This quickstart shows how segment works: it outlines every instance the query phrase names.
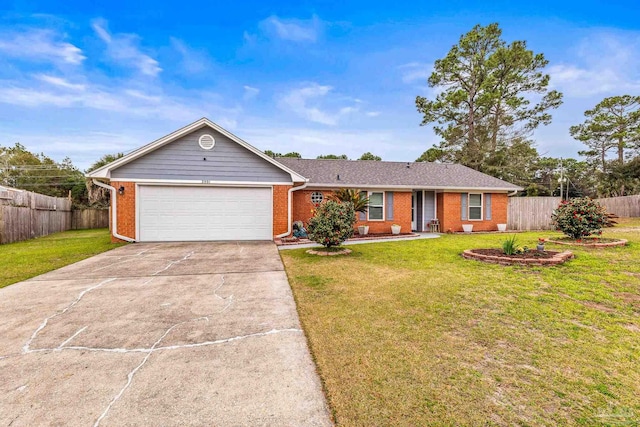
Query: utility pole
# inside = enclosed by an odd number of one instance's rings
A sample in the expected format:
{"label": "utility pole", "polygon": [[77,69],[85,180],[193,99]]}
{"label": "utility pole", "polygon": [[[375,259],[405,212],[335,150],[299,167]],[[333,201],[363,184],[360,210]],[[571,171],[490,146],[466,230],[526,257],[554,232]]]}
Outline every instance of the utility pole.
{"label": "utility pole", "polygon": [[[560,196],[562,200],[565,200],[564,194],[563,189],[564,191],[563,185],[566,180],[564,176],[564,171],[563,160],[564,159],[560,158],[560,179],[559,177],[558,181],[560,184]],[[567,192],[567,199],[568,197],[568,190]]]}

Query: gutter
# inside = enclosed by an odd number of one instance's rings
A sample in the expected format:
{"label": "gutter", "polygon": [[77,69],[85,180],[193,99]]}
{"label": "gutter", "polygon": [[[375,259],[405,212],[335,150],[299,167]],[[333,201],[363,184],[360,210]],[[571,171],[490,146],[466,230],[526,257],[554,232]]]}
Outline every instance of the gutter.
{"label": "gutter", "polygon": [[129,237],[121,235],[117,233],[117,191],[115,187],[106,184],[94,179],[91,181],[96,185],[103,188],[110,190],[112,195],[111,199],[112,209],[112,235],[117,238],[124,241],[131,242],[135,242],[135,240]]}
{"label": "gutter", "polygon": [[[308,178],[303,185],[297,187],[293,187],[288,190],[288,232],[277,235],[274,237],[281,238],[285,237],[291,234],[292,230],[292,193],[295,191],[301,190],[307,187],[309,183]],[[111,187],[112,188],[115,190],[115,188]]]}
{"label": "gutter", "polygon": [[508,193],[507,196],[510,197],[514,196],[520,191],[522,190],[514,190],[513,193]]}

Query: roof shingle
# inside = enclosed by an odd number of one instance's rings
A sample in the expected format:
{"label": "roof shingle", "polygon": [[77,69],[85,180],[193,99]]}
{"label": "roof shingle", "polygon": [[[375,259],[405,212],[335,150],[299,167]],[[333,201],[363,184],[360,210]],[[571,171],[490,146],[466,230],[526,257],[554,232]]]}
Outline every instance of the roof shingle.
{"label": "roof shingle", "polygon": [[292,170],[309,179],[309,184],[316,185],[355,187],[406,187],[444,189],[475,189],[520,190],[518,186],[458,164],[447,164],[424,162],[399,162],[379,161],[277,158],[276,160]]}

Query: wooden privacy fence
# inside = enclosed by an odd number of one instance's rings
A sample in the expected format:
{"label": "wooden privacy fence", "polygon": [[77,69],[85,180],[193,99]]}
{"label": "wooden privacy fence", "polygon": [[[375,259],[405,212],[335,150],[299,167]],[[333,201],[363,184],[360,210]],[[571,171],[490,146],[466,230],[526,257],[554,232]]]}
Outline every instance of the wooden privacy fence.
{"label": "wooden privacy fence", "polygon": [[621,217],[640,217],[640,195],[633,195],[631,196],[616,197],[608,198],[596,199],[600,204],[606,207],[607,212],[616,214]]}
{"label": "wooden privacy fence", "polygon": [[561,197],[510,197],[508,203],[508,218],[507,229],[512,230],[545,230],[552,229],[551,218],[551,214],[557,207],[561,201]]}
{"label": "wooden privacy fence", "polygon": [[80,210],[73,210],[72,213],[71,229],[77,230],[82,229],[92,229],[109,227],[109,209],[82,209]]}
{"label": "wooden privacy fence", "polygon": [[[507,228],[511,230],[541,230],[552,229],[551,220],[551,215],[560,203],[561,197],[510,197],[508,204],[508,221]],[[606,208],[607,212],[615,214],[621,217],[640,217],[640,195],[609,198],[594,199]]]}
{"label": "wooden privacy fence", "polygon": [[3,188],[0,192],[0,244],[25,240],[71,229],[108,227],[108,211],[91,209],[87,210],[72,211],[71,199],[52,197],[30,192]]}

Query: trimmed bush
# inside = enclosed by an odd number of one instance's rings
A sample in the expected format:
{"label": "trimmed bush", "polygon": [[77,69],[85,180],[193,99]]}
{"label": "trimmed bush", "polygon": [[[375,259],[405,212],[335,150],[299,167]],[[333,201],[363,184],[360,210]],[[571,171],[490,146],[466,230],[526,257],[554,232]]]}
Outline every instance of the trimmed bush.
{"label": "trimmed bush", "polygon": [[580,239],[594,234],[601,234],[601,229],[607,224],[607,216],[606,209],[596,202],[589,198],[577,198],[562,202],[552,214],[552,221],[557,230],[574,239]]}
{"label": "trimmed bush", "polygon": [[340,203],[332,200],[328,200],[320,205],[315,211],[314,216],[309,220],[308,227],[309,238],[314,241],[328,248],[341,245],[347,239],[353,235],[356,218],[355,211],[352,203],[348,202],[344,202]]}

